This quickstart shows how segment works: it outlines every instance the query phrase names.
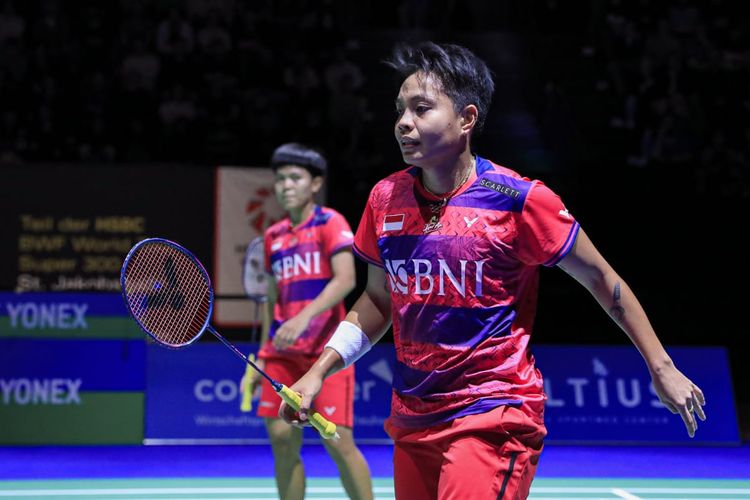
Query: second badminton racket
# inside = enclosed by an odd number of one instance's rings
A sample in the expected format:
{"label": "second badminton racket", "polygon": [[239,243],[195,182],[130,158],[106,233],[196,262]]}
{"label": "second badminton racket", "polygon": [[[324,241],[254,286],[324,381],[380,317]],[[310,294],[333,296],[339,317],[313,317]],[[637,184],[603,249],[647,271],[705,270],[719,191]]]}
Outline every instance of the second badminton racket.
{"label": "second badminton racket", "polygon": [[[209,323],[213,305],[214,295],[209,277],[203,266],[191,252],[174,242],[159,238],[150,238],[138,242],[128,253],[121,270],[121,284],[123,296],[128,310],[142,330],[161,345],[172,348],[181,348],[194,343],[207,329],[234,353],[260,373],[290,407],[299,410],[302,398],[286,386],[274,380],[213,328]],[[336,425],[326,419],[319,413],[311,410],[308,416],[311,424],[325,439],[337,439]]]}
{"label": "second badminton racket", "polygon": [[[262,236],[258,236],[251,241],[247,248],[243,264],[243,287],[248,298],[254,302],[255,318],[252,327],[251,343],[257,341],[257,334],[260,328],[258,323],[259,309],[264,306],[267,300],[267,275],[264,271],[264,240]],[[252,408],[252,395],[250,379],[253,369],[251,365],[247,363],[245,374],[243,378],[243,387],[240,408],[242,412],[250,412]],[[253,362],[257,360],[251,352],[247,358]]]}

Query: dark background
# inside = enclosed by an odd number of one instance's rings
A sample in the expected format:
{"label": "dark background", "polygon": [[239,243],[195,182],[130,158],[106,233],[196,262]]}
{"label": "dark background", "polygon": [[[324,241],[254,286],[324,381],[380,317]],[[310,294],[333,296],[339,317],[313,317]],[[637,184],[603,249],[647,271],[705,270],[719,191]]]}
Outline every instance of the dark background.
{"label": "dark background", "polygon": [[[747,287],[746,253],[739,241],[747,225],[750,148],[750,18],[741,14],[740,3],[718,0],[484,1],[306,0],[64,1],[0,1],[0,163],[11,174],[43,164],[72,165],[70,178],[42,176],[25,190],[2,191],[4,210],[37,202],[64,207],[79,191],[78,175],[87,168],[110,169],[115,179],[127,165],[154,165],[152,182],[163,183],[165,191],[190,191],[196,175],[179,176],[163,164],[209,169],[216,165],[264,165],[278,143],[296,140],[321,147],[331,159],[328,202],[356,226],[371,185],[403,164],[393,137],[394,101],[399,82],[383,63],[397,41],[429,40],[465,44],[488,62],[496,79],[496,92],[484,132],[475,139],[475,152],[547,184],[558,193],[603,254],[637,293],[665,345],[727,345],[744,434],[750,434],[750,380],[745,351]],[[559,270],[544,270],[534,342],[612,344],[628,342],[585,290]],[[202,235],[210,235],[211,213],[196,217],[167,202],[151,218],[176,217]],[[6,243],[17,230],[4,218],[2,230]],[[138,196],[123,192],[122,203],[138,203]],[[364,265],[358,264],[359,290],[364,282]],[[131,177],[123,186],[137,191],[138,182]],[[4,278],[2,289],[14,286]]]}

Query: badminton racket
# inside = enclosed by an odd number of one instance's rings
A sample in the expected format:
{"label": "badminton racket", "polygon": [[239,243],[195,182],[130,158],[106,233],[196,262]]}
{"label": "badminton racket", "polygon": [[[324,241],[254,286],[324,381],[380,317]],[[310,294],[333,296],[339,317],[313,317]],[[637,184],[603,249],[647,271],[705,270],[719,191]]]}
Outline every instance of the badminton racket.
{"label": "badminton racket", "polygon": [[[259,325],[258,318],[261,305],[267,301],[267,275],[264,270],[264,240],[262,236],[258,236],[251,241],[247,248],[243,263],[243,287],[247,297],[255,303],[255,316],[252,328],[251,341],[256,342],[258,335]],[[243,379],[244,383],[240,408],[242,412],[250,412],[252,408],[252,396],[250,378],[253,371],[252,365],[247,364]],[[256,362],[255,356],[251,352],[248,356],[249,361]]]}
{"label": "badminton racket", "polygon": [[[288,405],[298,412],[302,398],[286,386],[274,380],[221,335],[209,323],[213,307],[214,294],[209,277],[203,266],[191,252],[176,243],[160,238],[150,238],[138,242],[129,252],[121,269],[121,288],[128,311],[142,330],[159,344],[171,348],[182,348],[196,342],[207,329],[239,357],[260,373]],[[309,411],[309,421],[324,439],[337,439],[336,425],[326,419],[319,412]]]}

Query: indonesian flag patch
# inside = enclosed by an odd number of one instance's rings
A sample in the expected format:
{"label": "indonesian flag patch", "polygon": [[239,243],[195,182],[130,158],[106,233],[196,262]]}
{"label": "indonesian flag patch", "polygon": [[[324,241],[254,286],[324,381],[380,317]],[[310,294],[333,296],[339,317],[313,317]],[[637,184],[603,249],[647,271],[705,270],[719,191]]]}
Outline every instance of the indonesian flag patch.
{"label": "indonesian flag patch", "polygon": [[394,214],[392,215],[385,215],[383,222],[383,231],[395,231],[403,229],[404,222],[405,218],[405,214]]}

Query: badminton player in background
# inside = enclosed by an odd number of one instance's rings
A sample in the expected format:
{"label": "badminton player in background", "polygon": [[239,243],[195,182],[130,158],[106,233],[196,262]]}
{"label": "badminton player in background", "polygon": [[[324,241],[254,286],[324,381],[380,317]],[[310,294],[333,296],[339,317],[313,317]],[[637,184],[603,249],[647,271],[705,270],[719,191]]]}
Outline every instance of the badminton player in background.
{"label": "badminton player in background", "polygon": [[[266,230],[264,240],[266,271],[273,277],[269,280],[268,300],[264,309],[258,365],[279,382],[289,384],[300,378],[313,364],[346,312],[343,300],[355,286],[355,270],[352,250],[353,234],[345,218],[333,209],[315,204],[314,196],[322,189],[327,160],[317,151],[301,144],[287,143],[278,147],[272,154],[271,165],[275,173],[275,195],[288,216]],[[355,380],[353,366],[332,375],[323,385],[314,405],[326,418],[337,425],[340,439],[322,441],[336,464],[345,490],[351,499],[372,499],[372,489],[369,467],[353,440],[353,404]],[[274,454],[276,480],[280,498],[286,500],[303,499],[305,491],[305,475],[300,453],[303,435],[301,428],[291,426],[278,417],[280,400],[269,383],[253,371],[248,386],[253,392],[258,383],[262,384],[257,414],[264,418]]]}
{"label": "badminton player in background", "polygon": [[282,404],[280,416],[299,425],[325,378],[354,362],[379,340],[392,322],[396,356],[391,415],[384,426],[394,441],[395,494],[398,499],[526,499],[535,473],[545,437],[543,381],[528,347],[536,309],[540,266],[558,266],[586,288],[639,349],[650,372],[658,397],[671,412],[679,413],[692,437],[706,402],[700,389],[677,369],[663,347],[632,290],[600,254],[558,196],[545,185],[471,153],[472,134],[481,128],[495,87],[486,64],[462,46],[428,43],[397,48],[391,63],[403,79],[396,101],[395,137],[408,167],[378,182],[372,190],[355,237],[354,251],[369,264],[367,286],[310,371],[290,388],[303,396],[298,415]]}

